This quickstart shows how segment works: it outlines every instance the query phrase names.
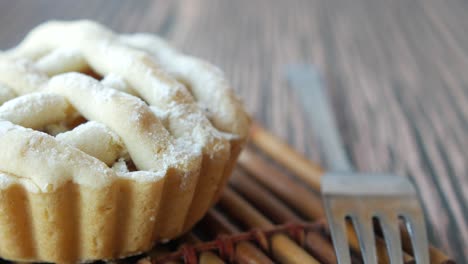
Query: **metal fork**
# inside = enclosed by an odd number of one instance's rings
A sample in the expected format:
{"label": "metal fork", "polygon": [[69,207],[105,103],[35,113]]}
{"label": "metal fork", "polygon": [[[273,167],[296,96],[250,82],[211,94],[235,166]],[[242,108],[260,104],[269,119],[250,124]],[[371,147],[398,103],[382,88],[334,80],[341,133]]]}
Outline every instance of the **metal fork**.
{"label": "metal fork", "polygon": [[350,251],[347,238],[346,219],[350,219],[356,231],[363,259],[366,264],[377,263],[377,257],[373,221],[379,221],[382,230],[391,263],[403,263],[403,254],[400,235],[399,222],[400,218],[404,221],[412,241],[414,256],[417,263],[429,263],[428,241],[423,213],[415,190],[411,182],[406,178],[400,176],[387,174],[370,174],[354,173],[339,136],[331,108],[329,104],[324,86],[317,71],[310,65],[299,65],[289,67],[288,76],[291,85],[298,93],[305,109],[310,117],[311,123],[320,143],[326,162],[331,170],[322,177],[322,193],[325,210],[331,233],[334,246],[339,264],[351,263]]}

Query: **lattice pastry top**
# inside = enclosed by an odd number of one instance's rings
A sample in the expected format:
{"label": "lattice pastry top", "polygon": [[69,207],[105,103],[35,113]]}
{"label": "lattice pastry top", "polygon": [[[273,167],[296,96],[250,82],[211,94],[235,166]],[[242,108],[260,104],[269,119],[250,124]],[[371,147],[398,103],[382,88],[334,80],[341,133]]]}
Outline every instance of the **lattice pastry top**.
{"label": "lattice pastry top", "polygon": [[220,70],[204,61],[183,55],[155,36],[146,34],[117,35],[100,25],[90,21],[62,22],[46,22],[32,30],[20,45],[0,54],[0,160],[0,186],[5,188],[13,183],[21,183],[31,191],[40,192],[50,192],[70,181],[91,187],[99,188],[110,184],[117,178],[125,178],[137,181],[155,181],[164,177],[170,169],[189,175],[201,169],[203,156],[228,160],[231,154],[231,144],[245,141],[250,121],[239,101],[234,95]]}

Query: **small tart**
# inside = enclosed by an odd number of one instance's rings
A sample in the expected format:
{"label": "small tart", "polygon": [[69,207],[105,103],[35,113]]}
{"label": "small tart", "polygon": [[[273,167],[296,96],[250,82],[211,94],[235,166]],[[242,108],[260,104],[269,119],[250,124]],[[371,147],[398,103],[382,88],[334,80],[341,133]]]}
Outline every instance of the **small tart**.
{"label": "small tart", "polygon": [[158,37],[147,34],[118,35],[99,24],[89,21],[66,22],[52,21],[43,24],[32,30],[16,48],[0,53],[0,221],[0,257],[11,260],[59,262],[73,262],[120,258],[146,251],[159,241],[175,238],[193,226],[216,201],[232,170],[247,137],[250,119],[219,69],[201,60],[181,54]]}

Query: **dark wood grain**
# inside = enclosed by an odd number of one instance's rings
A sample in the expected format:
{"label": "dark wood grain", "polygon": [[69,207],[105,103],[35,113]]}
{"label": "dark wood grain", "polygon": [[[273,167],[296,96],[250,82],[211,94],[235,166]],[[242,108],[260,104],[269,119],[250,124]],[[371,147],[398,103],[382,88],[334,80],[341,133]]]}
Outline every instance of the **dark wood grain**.
{"label": "dark wood grain", "polygon": [[468,259],[468,162],[468,18],[468,2],[461,0],[438,1],[434,0],[361,0],[246,1],[213,0],[191,1],[54,1],[50,0],[16,1],[0,0],[0,49],[12,47],[35,25],[49,19],[66,19],[89,18],[99,21],[120,32],[148,31],[157,33],[167,38],[183,51],[206,59],[220,66],[225,72],[253,115],[272,131],[312,159],[320,161],[320,153],[305,113],[301,108],[299,99],[286,84],[284,70],[287,65],[298,63],[313,63],[322,74],[330,91],[340,130],[353,163],[359,170],[371,172],[389,171],[411,177],[418,187],[430,227],[431,240],[463,263]]}

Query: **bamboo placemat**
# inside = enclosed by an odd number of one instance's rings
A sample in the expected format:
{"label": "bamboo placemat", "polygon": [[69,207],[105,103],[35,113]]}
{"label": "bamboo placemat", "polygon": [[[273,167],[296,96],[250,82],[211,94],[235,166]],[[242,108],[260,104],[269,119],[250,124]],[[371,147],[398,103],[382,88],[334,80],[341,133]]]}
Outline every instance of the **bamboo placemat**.
{"label": "bamboo placemat", "polygon": [[[145,255],[118,262],[125,263],[135,262],[140,264],[155,263],[200,263],[204,264],[237,263],[337,263],[319,195],[320,177],[323,173],[322,169],[296,152],[259,126],[254,124],[251,135],[251,143],[242,153],[239,163],[218,203],[191,232],[176,241],[159,246]],[[456,263],[438,249],[430,246],[431,264]],[[402,228],[402,235],[405,264],[414,263],[407,231]],[[355,233],[349,228],[349,240],[354,263],[362,263]],[[377,249],[379,256],[379,263],[389,263],[384,242],[377,229]]]}

